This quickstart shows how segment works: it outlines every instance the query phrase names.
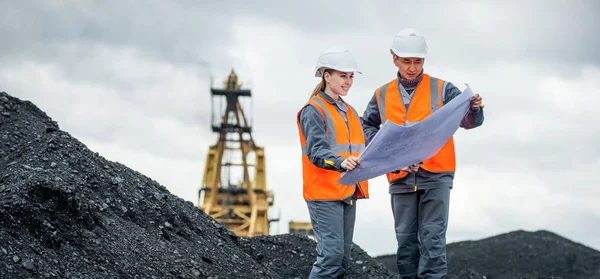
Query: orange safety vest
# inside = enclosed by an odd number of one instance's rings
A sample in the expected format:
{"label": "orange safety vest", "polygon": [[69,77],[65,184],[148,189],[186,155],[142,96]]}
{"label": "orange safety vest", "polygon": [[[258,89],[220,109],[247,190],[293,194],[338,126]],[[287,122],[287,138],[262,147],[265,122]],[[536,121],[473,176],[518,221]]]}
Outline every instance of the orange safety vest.
{"label": "orange safety vest", "polygon": [[[308,148],[306,142],[306,138],[301,128],[300,121],[301,110],[297,115],[297,122],[302,150],[303,195],[305,200],[343,200],[352,197],[359,199],[368,198],[368,181],[363,181],[357,184],[350,186],[343,185],[336,182],[341,178],[341,173],[335,170],[331,170],[318,167],[309,160],[308,153]],[[352,155],[358,157],[365,148],[365,140],[360,120],[354,108],[347,104],[348,108],[346,113],[348,121],[346,122],[342,114],[336,109],[334,104],[329,103],[326,99],[318,95],[316,95],[309,100],[305,106],[311,105],[315,107],[319,110],[325,124],[327,137],[332,151],[345,158],[347,158]]]}
{"label": "orange safety vest", "polygon": [[[418,85],[413,94],[409,107],[407,112],[398,88],[398,81],[395,79],[377,89],[375,93],[382,124],[387,120],[401,125],[406,122],[418,122],[424,119],[443,105],[442,100],[442,88],[445,88],[443,80],[424,74],[422,80]],[[455,167],[456,163],[453,137],[452,136],[436,155],[424,161],[420,167],[430,172],[455,172]],[[408,175],[404,171],[397,173],[386,173],[388,183]]]}

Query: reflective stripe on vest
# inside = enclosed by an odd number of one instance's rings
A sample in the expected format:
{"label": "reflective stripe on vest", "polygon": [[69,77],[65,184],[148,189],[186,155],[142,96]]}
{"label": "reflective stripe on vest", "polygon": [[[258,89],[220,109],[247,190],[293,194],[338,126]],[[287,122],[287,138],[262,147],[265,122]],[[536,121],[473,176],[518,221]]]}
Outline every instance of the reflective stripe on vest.
{"label": "reflective stripe on vest", "polygon": [[[351,149],[353,154],[356,152],[361,153],[363,152],[365,148],[364,144],[335,144],[330,146],[330,147],[332,151],[337,153],[342,152],[347,152]],[[302,152],[302,154],[308,154],[308,147],[306,146],[301,146]]]}
{"label": "reflective stripe on vest", "polygon": [[[346,122],[339,111],[331,104],[321,97],[317,95],[310,100],[307,104],[316,107],[320,113],[324,121],[326,130],[326,135],[332,151],[345,158],[353,155],[358,157],[365,150],[365,142],[360,120],[354,108],[348,105]],[[313,164],[308,157],[308,148],[306,145],[306,139],[302,131],[299,120],[302,112],[299,112],[297,118],[298,126],[302,151],[303,179],[303,193],[305,200],[342,200],[350,197],[357,193],[356,198],[368,198],[368,181],[364,181],[352,186],[347,186],[337,183],[341,175],[338,171],[328,169],[320,168]]]}
{"label": "reflective stripe on vest", "polygon": [[[438,89],[440,80],[434,77],[430,77],[425,73],[422,82],[427,78],[425,76],[429,77],[430,97],[431,113],[437,110],[441,106],[441,102],[439,102],[441,99],[440,93],[445,91],[446,86],[446,82],[444,82],[442,87],[444,91],[439,91]],[[392,86],[396,87],[400,86],[396,78],[394,80],[384,85],[377,90],[377,98],[380,114],[381,121],[382,125],[387,119],[385,101],[386,103],[386,95],[388,92],[388,86]],[[403,104],[401,96],[399,94],[401,103]],[[406,123],[406,118],[401,122]],[[390,93],[396,93],[393,89]],[[413,93],[414,94],[418,91],[415,89]],[[397,93],[400,94],[399,91]]]}
{"label": "reflective stripe on vest", "polygon": [[[332,151],[337,153],[342,152],[349,152],[349,151],[362,153],[365,148],[365,144],[341,144],[337,143],[336,132],[333,119],[329,113],[325,113],[325,106],[321,98],[313,98],[326,121],[326,132],[330,143],[330,147]],[[308,154],[308,150],[306,146],[302,146],[302,154]],[[348,106],[354,115],[358,115],[356,111],[352,107]],[[348,115],[345,117],[349,117]]]}
{"label": "reflective stripe on vest", "polygon": [[[446,82],[440,79],[424,74],[422,80],[412,94],[411,101],[407,110],[404,105],[398,87],[398,81],[395,79],[376,90],[376,98],[382,123],[388,120],[398,124],[405,124],[408,122],[418,122],[424,119],[443,105],[443,101],[442,96],[445,91],[446,86]],[[455,172],[455,160],[453,138],[451,138],[438,153],[425,161],[421,167],[430,172]],[[404,177],[407,173],[401,172],[397,174],[391,173],[386,174],[389,182]]]}

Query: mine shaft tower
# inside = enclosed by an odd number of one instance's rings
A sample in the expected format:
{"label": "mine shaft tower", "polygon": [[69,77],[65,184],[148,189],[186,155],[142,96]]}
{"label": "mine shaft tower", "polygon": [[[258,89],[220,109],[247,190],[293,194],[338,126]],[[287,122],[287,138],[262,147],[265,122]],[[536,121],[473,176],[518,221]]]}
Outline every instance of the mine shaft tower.
{"label": "mine shaft tower", "polygon": [[[251,98],[251,90],[241,88],[233,68],[225,83],[224,89],[218,89],[211,87],[212,111],[211,115],[212,131],[219,134],[218,142],[210,147],[207,155],[202,185],[199,191],[198,202],[199,208],[239,236],[269,235],[269,224],[272,220],[268,219],[268,207],[273,205],[274,199],[272,192],[266,189],[265,161],[264,148],[255,144],[252,135],[252,128],[246,117],[240,98]],[[215,108],[215,100],[220,101],[221,105]]]}

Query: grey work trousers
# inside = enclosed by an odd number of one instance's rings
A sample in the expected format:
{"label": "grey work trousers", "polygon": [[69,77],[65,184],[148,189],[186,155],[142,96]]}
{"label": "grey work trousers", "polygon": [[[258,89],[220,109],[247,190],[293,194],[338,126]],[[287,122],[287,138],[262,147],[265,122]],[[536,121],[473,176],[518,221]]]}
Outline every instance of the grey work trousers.
{"label": "grey work trousers", "polygon": [[446,244],[446,232],[448,223],[450,188],[436,188],[432,189],[420,190],[410,193],[395,194],[391,195],[391,203],[395,224],[395,229],[398,247],[396,257],[399,278],[404,279],[438,279],[443,278],[447,273]]}
{"label": "grey work trousers", "polygon": [[353,242],[353,236],[356,213],[356,200],[352,200],[350,204],[340,201],[307,201],[311,221],[317,242],[316,251],[317,257],[313,265],[309,278],[336,278],[341,275],[345,274],[350,262],[350,254]]}

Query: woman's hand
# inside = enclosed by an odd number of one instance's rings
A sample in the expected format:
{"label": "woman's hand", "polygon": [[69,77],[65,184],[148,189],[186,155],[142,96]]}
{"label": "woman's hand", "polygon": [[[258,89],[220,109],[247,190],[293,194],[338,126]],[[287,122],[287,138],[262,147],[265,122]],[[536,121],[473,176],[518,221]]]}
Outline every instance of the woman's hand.
{"label": "woman's hand", "polygon": [[350,156],[344,160],[341,164],[341,167],[349,171],[353,170],[360,163],[358,158],[354,156]]}

